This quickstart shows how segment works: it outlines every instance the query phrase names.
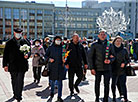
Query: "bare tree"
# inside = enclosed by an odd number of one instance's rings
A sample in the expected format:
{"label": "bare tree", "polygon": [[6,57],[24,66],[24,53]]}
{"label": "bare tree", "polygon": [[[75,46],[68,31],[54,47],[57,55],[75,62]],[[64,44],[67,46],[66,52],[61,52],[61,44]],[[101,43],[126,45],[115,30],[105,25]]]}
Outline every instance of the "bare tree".
{"label": "bare tree", "polygon": [[105,31],[111,36],[116,36],[117,33],[123,31],[125,31],[127,28],[128,23],[129,25],[130,19],[128,19],[127,22],[125,16],[122,11],[116,12],[114,11],[112,7],[108,10],[105,10],[102,14],[102,16],[99,16],[96,21],[100,30]]}

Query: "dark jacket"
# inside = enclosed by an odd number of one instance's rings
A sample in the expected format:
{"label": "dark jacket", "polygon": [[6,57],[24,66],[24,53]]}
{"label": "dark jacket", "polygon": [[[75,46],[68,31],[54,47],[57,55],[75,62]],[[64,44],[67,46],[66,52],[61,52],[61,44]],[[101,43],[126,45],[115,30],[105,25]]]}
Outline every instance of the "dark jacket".
{"label": "dark jacket", "polygon": [[[127,69],[125,69],[127,64],[130,62],[129,55],[127,49],[123,47],[125,46],[121,45],[122,46],[118,48],[113,45],[112,48],[113,46],[114,52],[115,60],[112,64],[112,71],[113,75],[120,75],[125,74],[125,70]],[[121,68],[121,64],[124,63],[125,63],[125,67],[123,68]]]}
{"label": "dark jacket", "polygon": [[63,80],[64,78],[64,69],[62,59],[62,46],[58,46],[54,44],[50,45],[52,46],[49,46],[46,52],[45,59],[46,57],[46,61],[49,57],[50,58],[54,59],[54,61],[55,62],[51,63],[49,61],[48,66],[50,73],[50,77],[49,75],[50,80]]}
{"label": "dark jacket", "polygon": [[[90,49],[88,55],[89,66],[91,70],[94,69],[97,71],[107,71],[111,70],[111,64],[114,60],[114,58],[112,58],[108,57],[108,59],[112,62],[110,64],[106,64],[104,63],[106,51],[107,44],[107,40],[103,41],[99,40],[98,41],[92,44]],[[110,43],[109,48],[109,56],[112,55],[113,55],[113,51],[111,47],[112,46]]]}
{"label": "dark jacket", "polygon": [[29,45],[27,46],[31,46],[31,44],[29,40],[30,39],[25,38],[27,39],[22,39],[22,41],[23,43]]}
{"label": "dark jacket", "polygon": [[133,46],[134,52],[134,53],[138,54],[138,42],[134,42]]}
{"label": "dark jacket", "polygon": [[82,62],[83,60],[84,64],[87,64],[87,60],[84,47],[83,46],[81,43],[76,44],[76,46],[72,41],[69,45],[68,49],[66,50],[70,51],[69,56],[68,55],[67,60],[65,64],[69,64],[69,68],[70,67],[69,69],[75,68],[77,69],[82,67]]}
{"label": "dark jacket", "polygon": [[11,72],[24,72],[28,70],[28,63],[27,59],[24,58],[24,53],[19,50],[20,49],[20,45],[22,46],[24,44],[21,40],[20,43],[17,43],[17,40],[13,37],[12,39],[7,42],[4,50],[3,61],[3,67],[8,66],[8,71]]}

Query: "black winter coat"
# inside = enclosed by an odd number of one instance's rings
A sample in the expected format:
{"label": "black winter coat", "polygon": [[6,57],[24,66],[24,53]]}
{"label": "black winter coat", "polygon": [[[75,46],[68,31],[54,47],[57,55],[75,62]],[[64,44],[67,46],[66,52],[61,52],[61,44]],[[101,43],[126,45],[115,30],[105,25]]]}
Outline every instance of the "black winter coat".
{"label": "black winter coat", "polygon": [[7,42],[4,50],[3,61],[3,67],[8,66],[8,71],[11,72],[26,72],[28,69],[28,63],[27,59],[24,58],[24,53],[19,50],[20,48],[20,44],[21,46],[25,43],[21,40],[19,45],[17,44],[17,40],[13,37],[12,39]]}
{"label": "black winter coat", "polygon": [[[114,50],[115,61],[112,63],[112,71],[113,75],[121,75],[127,73],[125,72],[126,68],[126,65],[130,62],[129,55],[127,49],[123,47],[123,45],[119,48],[114,47],[116,46],[112,46]],[[123,68],[121,68],[121,64],[124,63],[125,63],[125,67]]]}
{"label": "black winter coat", "polygon": [[52,80],[63,80],[64,78],[64,69],[62,59],[62,46],[58,46],[54,44],[50,45],[52,46],[49,46],[46,52],[46,56],[45,54],[46,61],[49,57],[50,58],[54,59],[54,61],[55,62],[51,63],[49,61],[48,66],[50,72],[49,79]]}
{"label": "black winter coat", "polygon": [[66,50],[70,51],[69,56],[68,55],[67,60],[65,64],[69,64],[69,70],[73,69],[71,68],[77,68],[75,69],[79,68],[82,68],[82,62],[84,62],[84,64],[87,64],[87,60],[85,50],[82,44],[80,43],[79,42],[76,46],[72,41],[69,45],[68,49]]}
{"label": "black winter coat", "polygon": [[[109,58],[111,57],[107,58],[112,62],[110,64],[106,64],[104,63],[106,50],[107,45],[107,41],[106,39],[103,43],[101,40],[98,40],[98,41],[92,44],[88,54],[88,58],[89,66],[91,70],[94,69],[97,71],[107,71],[111,70],[111,64],[114,60],[114,58]],[[113,51],[111,46],[112,46],[110,43],[109,50],[109,56],[112,55],[113,55]]]}

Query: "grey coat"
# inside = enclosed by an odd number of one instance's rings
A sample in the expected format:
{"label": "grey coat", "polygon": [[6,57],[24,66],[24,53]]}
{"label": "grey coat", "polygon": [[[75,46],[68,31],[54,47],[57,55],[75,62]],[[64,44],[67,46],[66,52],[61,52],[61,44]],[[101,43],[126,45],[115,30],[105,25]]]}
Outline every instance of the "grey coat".
{"label": "grey coat", "polygon": [[[40,67],[42,66],[37,64],[39,64],[39,61],[40,57],[44,57],[45,53],[45,51],[43,47],[41,46],[42,47],[38,47],[34,46],[31,51],[31,55],[33,56],[32,65],[34,67]],[[33,55],[37,54],[39,56],[36,57]]]}

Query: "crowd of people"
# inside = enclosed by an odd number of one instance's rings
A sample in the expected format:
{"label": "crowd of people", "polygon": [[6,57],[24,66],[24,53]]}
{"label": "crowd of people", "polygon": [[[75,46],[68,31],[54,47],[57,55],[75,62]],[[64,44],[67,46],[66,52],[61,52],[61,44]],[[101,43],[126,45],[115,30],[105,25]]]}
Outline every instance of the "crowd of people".
{"label": "crowd of people", "polygon": [[[53,98],[54,94],[55,85],[57,85],[58,93],[57,102],[63,102],[62,95],[63,80],[66,79],[66,73],[68,70],[68,78],[69,82],[70,96],[74,96],[74,89],[79,95],[80,91],[78,87],[81,81],[85,81],[87,77],[86,76],[87,69],[91,70],[91,74],[95,76],[95,98],[96,96],[95,102],[99,102],[101,76],[105,77],[104,78],[104,95],[103,102],[108,102],[109,93],[110,79],[112,79],[111,88],[113,97],[112,102],[116,102],[116,87],[117,85],[120,95],[124,102],[130,102],[127,97],[127,92],[126,81],[127,77],[125,72],[127,64],[131,61],[130,58],[133,58],[137,62],[138,51],[137,49],[138,43],[131,40],[130,39],[129,44],[124,43],[123,37],[118,36],[111,42],[106,39],[107,35],[104,31],[99,32],[98,36],[98,40],[92,41],[88,41],[85,37],[81,41],[78,34],[74,33],[71,40],[68,40],[65,36],[63,39],[59,36],[54,37],[53,42],[48,36],[44,40],[38,39],[33,41],[29,41],[26,34],[22,35],[22,29],[18,28],[14,30],[14,37],[7,42],[4,50],[3,61],[3,67],[6,72],[10,72],[12,82],[12,87],[14,96],[13,97],[19,102],[22,100],[22,93],[24,82],[24,76],[26,71],[28,71],[28,59],[32,57],[32,63],[34,83],[38,84],[41,80],[42,64],[40,64],[40,59],[43,58],[46,63],[45,66],[47,66],[49,70],[49,85],[51,88],[50,97]],[[30,47],[30,51],[26,54],[20,51],[20,46],[23,46],[25,43]],[[76,74],[77,78],[74,84],[74,77]]]}

